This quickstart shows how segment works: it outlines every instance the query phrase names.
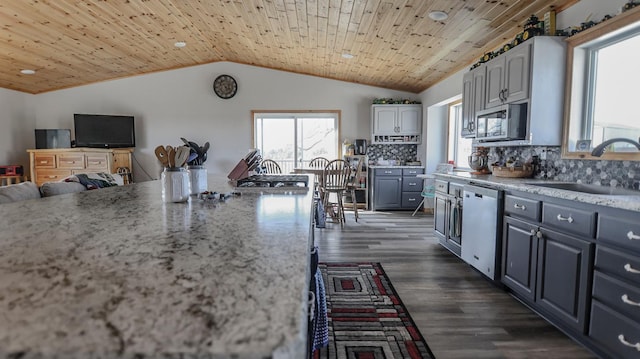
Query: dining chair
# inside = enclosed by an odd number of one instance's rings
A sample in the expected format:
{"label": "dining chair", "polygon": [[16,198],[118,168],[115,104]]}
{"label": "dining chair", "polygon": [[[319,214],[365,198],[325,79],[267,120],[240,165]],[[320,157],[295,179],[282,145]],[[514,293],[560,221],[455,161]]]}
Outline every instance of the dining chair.
{"label": "dining chair", "polygon": [[350,179],[351,167],[346,160],[337,159],[329,161],[323,172],[323,182],[320,188],[322,195],[325,211],[329,211],[330,216],[344,226],[345,220],[343,201],[343,196],[347,190],[347,186]]}
{"label": "dining chair", "polygon": [[273,160],[269,159],[263,159],[260,166],[262,168],[263,172],[263,173],[270,174],[281,174],[282,172],[281,168],[277,162]]}
{"label": "dining chair", "polygon": [[357,222],[359,217],[358,210],[358,206],[356,194],[358,189],[360,188],[360,183],[359,181],[362,174],[363,161],[363,157],[359,157],[357,163],[352,168],[352,173],[355,167],[355,175],[352,176],[351,175],[347,185],[347,189],[351,198],[352,204],[352,208],[354,212],[355,221]]}
{"label": "dining chair", "polygon": [[309,167],[312,168],[325,168],[328,163],[330,162],[327,158],[321,157],[316,157],[312,159],[311,159],[309,163]]}

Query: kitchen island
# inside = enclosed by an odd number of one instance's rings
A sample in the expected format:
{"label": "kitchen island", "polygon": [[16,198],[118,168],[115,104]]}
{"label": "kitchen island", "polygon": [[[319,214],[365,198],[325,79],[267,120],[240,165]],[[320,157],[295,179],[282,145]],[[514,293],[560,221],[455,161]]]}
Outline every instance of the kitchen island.
{"label": "kitchen island", "polygon": [[[306,349],[309,264],[309,250],[312,244],[312,191],[279,189],[243,191],[222,201],[192,198],[187,203],[162,203],[160,181],[152,181],[1,205],[0,212],[0,358],[173,358],[304,358]],[[209,177],[208,190],[231,194],[235,189],[224,178]]]}

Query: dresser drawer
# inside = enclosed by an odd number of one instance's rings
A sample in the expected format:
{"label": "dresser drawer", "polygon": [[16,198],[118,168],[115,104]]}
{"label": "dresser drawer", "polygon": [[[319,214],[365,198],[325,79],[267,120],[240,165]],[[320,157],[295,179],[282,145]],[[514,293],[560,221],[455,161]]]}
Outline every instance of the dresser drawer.
{"label": "dresser drawer", "polygon": [[536,200],[528,199],[516,196],[511,195],[507,195],[505,198],[504,209],[505,213],[528,219],[532,220],[536,222],[540,222],[541,202]]}
{"label": "dresser drawer", "polygon": [[635,346],[640,345],[640,325],[636,322],[595,300],[592,303],[591,321],[589,335],[592,339],[610,351],[612,357],[624,359],[629,358],[638,358],[639,353]]}
{"label": "dresser drawer", "polygon": [[424,169],[422,168],[404,168],[403,171],[403,175],[406,176],[413,176],[424,173]]}
{"label": "dresser drawer", "polygon": [[34,164],[35,168],[56,168],[56,156],[53,154],[37,154],[35,155],[34,156]]}
{"label": "dresser drawer", "polygon": [[58,156],[58,162],[57,168],[62,169],[84,169],[84,155],[80,154],[62,154]]}
{"label": "dresser drawer", "polygon": [[103,172],[108,172],[109,163],[108,162],[108,154],[88,154],[85,156],[86,160],[85,168],[88,170],[91,170]]}
{"label": "dresser drawer", "polygon": [[415,177],[403,177],[402,191],[405,192],[421,192],[423,188],[423,179]]}
{"label": "dresser drawer", "polygon": [[640,323],[640,286],[632,285],[628,283],[597,271],[594,274],[593,297],[596,299],[619,312],[625,316],[635,321]]}
{"label": "dresser drawer", "polygon": [[65,178],[72,174],[72,170],[43,169],[45,170],[38,170],[37,175],[37,184],[39,185],[46,182],[55,182],[60,181]]}
{"label": "dresser drawer", "polygon": [[[606,214],[600,214],[598,220],[598,228],[597,239],[610,242],[623,247],[638,251],[640,254],[640,223],[638,219],[640,216],[637,212],[633,213],[630,213],[629,218],[621,217],[613,217]],[[635,216],[633,220],[631,218]]]}
{"label": "dresser drawer", "polygon": [[597,245],[596,248],[595,265],[596,269],[609,275],[625,279],[638,286],[640,286],[640,256],[636,256],[620,252],[611,248],[607,248],[601,245]]}
{"label": "dresser drawer", "polygon": [[568,232],[580,235],[584,235],[594,239],[595,234],[596,216],[596,212],[581,210],[565,206],[546,203],[543,203],[542,214],[542,224]]}
{"label": "dresser drawer", "polygon": [[440,180],[436,180],[435,183],[435,191],[443,193],[448,193],[449,183],[446,181]]}
{"label": "dresser drawer", "polygon": [[375,175],[378,176],[402,176],[402,169],[400,168],[376,168],[375,171]]}

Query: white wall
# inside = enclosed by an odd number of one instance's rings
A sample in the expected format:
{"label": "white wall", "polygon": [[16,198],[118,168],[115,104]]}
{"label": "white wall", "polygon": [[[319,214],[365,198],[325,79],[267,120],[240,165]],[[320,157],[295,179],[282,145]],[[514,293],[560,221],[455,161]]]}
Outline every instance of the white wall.
{"label": "white wall", "polygon": [[0,89],[0,125],[0,165],[23,165],[26,173],[28,170],[28,155],[26,151],[27,148],[33,148],[35,143],[35,137],[33,129],[35,124],[34,117],[28,103],[33,100],[33,95],[5,89]]}
{"label": "white wall", "polygon": [[[452,75],[434,86],[420,93],[420,100],[422,101],[425,120],[423,138],[428,139],[418,150],[419,157],[425,158],[427,172],[433,171],[438,163],[447,160],[446,155],[447,128],[446,124],[448,115],[446,109],[447,103],[461,98],[463,73],[468,72],[468,68]],[[600,22],[605,15],[617,15],[627,0],[583,0],[556,15],[556,29],[562,29],[572,26],[579,26],[582,22],[590,20]]]}
{"label": "white wall", "polygon": [[[35,109],[35,124],[37,128],[73,128],[73,113],[119,114],[134,115],[136,119],[136,142],[135,158],[154,179],[158,177],[160,166],[153,153],[157,145],[181,145],[180,136],[201,144],[208,141],[212,144],[206,164],[209,173],[228,174],[241,157],[245,155],[252,144],[251,133],[251,110],[342,110],[341,139],[370,138],[370,107],[374,98],[382,97],[418,99],[418,95],[403,92],[238,64],[221,62],[94,84],[37,95],[30,103]],[[239,90],[236,96],[227,100],[220,99],[213,93],[212,83],[216,76],[223,73],[232,75],[238,83]],[[134,160],[134,172],[136,182],[150,179]]]}

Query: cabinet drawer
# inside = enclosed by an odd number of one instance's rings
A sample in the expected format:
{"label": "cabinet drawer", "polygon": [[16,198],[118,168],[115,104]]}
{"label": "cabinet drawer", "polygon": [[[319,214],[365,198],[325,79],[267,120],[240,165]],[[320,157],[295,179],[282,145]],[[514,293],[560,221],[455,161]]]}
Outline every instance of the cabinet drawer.
{"label": "cabinet drawer", "polygon": [[56,168],[56,160],[55,155],[51,154],[36,154],[34,157],[34,162],[35,168]]}
{"label": "cabinet drawer", "polygon": [[633,286],[625,282],[609,276],[598,271],[594,272],[593,297],[603,303],[619,312],[625,316],[635,321],[640,323],[640,289],[637,285]]}
{"label": "cabinet drawer", "polygon": [[403,175],[406,176],[413,176],[424,173],[424,169],[422,168],[404,168],[403,171]]}
{"label": "cabinet drawer", "polygon": [[402,169],[400,168],[376,168],[374,174],[377,176],[402,176]]}
{"label": "cabinet drawer", "polygon": [[605,214],[601,214],[598,219],[598,228],[597,239],[599,240],[608,241],[633,250],[640,251],[640,224],[638,221],[638,214],[634,212],[635,218],[633,221],[629,218],[615,218]]}
{"label": "cabinet drawer", "polygon": [[505,198],[504,212],[508,214],[517,216],[532,220],[536,222],[540,222],[540,216],[541,202],[536,200],[528,199],[511,195],[507,195]]}
{"label": "cabinet drawer", "polygon": [[415,209],[421,201],[422,199],[420,192],[410,192],[408,193],[403,193],[402,196],[401,207],[406,208]]}
{"label": "cabinet drawer", "polygon": [[421,192],[423,188],[423,179],[415,177],[406,177],[406,175],[403,179],[402,191],[405,192]]}
{"label": "cabinet drawer", "polygon": [[463,195],[464,190],[464,186],[463,184],[455,183],[450,183],[448,193],[457,197],[462,197]]}
{"label": "cabinet drawer", "polygon": [[62,154],[58,156],[57,168],[64,169],[84,169],[84,155],[80,154]]}
{"label": "cabinet drawer", "polygon": [[542,210],[542,224],[550,226],[568,232],[576,234],[588,236],[589,238],[593,238],[595,234],[596,216],[595,212],[591,211],[587,211],[559,205],[544,203]]}
{"label": "cabinet drawer", "polygon": [[446,181],[440,180],[436,180],[435,183],[435,190],[438,192],[444,193],[448,193],[449,185],[450,184]]}
{"label": "cabinet drawer", "polygon": [[626,317],[597,301],[592,302],[591,322],[589,336],[595,341],[610,351],[612,357],[624,359],[629,358],[638,358],[638,351],[635,346],[640,345],[640,324]]}
{"label": "cabinet drawer", "polygon": [[106,172],[108,171],[108,154],[86,154],[86,162],[85,169]]}
{"label": "cabinet drawer", "polygon": [[613,276],[626,279],[630,281],[636,285],[640,286],[640,256],[629,255],[597,244],[596,249],[595,267],[599,270]]}
{"label": "cabinet drawer", "polygon": [[39,170],[37,173],[37,181],[39,184],[47,182],[54,182],[59,181],[71,175],[73,173],[69,170],[60,170],[52,169],[50,170],[47,169],[43,170]]}

